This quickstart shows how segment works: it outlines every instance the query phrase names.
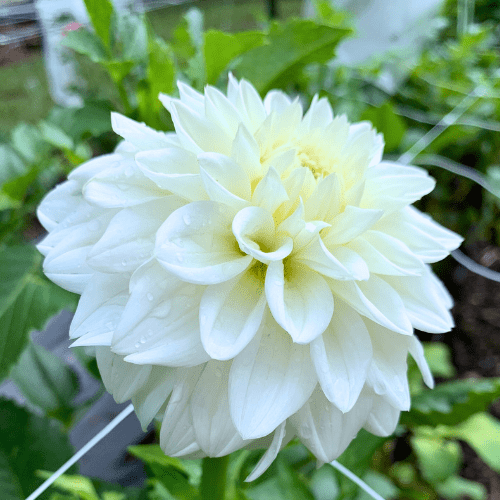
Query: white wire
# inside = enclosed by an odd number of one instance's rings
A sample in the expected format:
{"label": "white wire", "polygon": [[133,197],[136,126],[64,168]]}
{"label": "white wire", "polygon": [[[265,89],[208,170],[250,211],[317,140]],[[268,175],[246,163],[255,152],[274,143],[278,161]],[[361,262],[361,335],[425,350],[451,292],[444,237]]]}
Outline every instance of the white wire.
{"label": "white wire", "polygon": [[384,500],[384,498],[375,491],[362,480],[348,469],[335,460],[329,464],[331,465],[361,488],[369,495],[375,500]]}
{"label": "white wire", "polygon": [[76,453],[63,465],[29,496],[26,500],[35,500],[41,494],[55,481],[75,463],[96,444],[108,434],[129,415],[135,410],[131,403],[103,429],[83,447]]}

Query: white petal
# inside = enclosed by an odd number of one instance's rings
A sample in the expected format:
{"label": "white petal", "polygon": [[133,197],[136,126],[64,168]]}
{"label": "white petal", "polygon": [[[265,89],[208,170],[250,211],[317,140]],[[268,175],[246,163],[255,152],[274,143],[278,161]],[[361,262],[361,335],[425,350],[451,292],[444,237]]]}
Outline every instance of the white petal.
{"label": "white petal", "polygon": [[245,80],[241,80],[240,84],[240,88],[237,100],[237,107],[242,115],[248,117],[245,123],[251,133],[254,133],[261,124],[262,124],[266,117],[266,112],[260,96],[252,85]]}
{"label": "white petal", "polygon": [[122,357],[112,353],[108,347],[98,347],[96,350],[96,361],[104,384],[107,391],[110,392],[117,403],[123,403],[129,399],[146,383],[152,368],[151,366],[137,366],[131,365],[125,362]]}
{"label": "white petal", "polygon": [[211,151],[228,155],[231,151],[232,138],[217,124],[200,115],[179,101],[173,100],[171,106],[171,115],[176,131],[183,146],[197,154],[203,151]]}
{"label": "white petal", "polygon": [[160,409],[165,403],[173,388],[175,381],[176,368],[163,367],[153,366],[147,381],[132,397],[132,402],[136,414],[141,424],[142,429],[146,431],[148,425],[156,415]]}
{"label": "white petal", "polygon": [[[111,344],[113,333],[112,329],[107,328],[103,328],[104,333],[95,333],[95,331],[92,331],[81,336],[68,347],[89,346],[105,346],[109,347]],[[91,314],[91,317],[83,323],[86,325],[93,319]],[[123,307],[119,308],[123,310]]]}
{"label": "white petal", "polygon": [[302,442],[312,451],[320,462],[330,462],[340,456],[357,434],[364,424],[373,404],[373,398],[368,395],[362,394],[352,409],[348,413],[343,413],[334,405],[328,401],[320,389],[316,388],[309,400],[290,420],[295,427]]}
{"label": "white petal", "polygon": [[264,100],[264,106],[266,110],[267,114],[271,114],[271,112],[275,111],[279,113],[283,113],[290,105],[292,101],[290,99],[285,93],[279,90],[270,90],[267,94]]}
{"label": "white petal", "polygon": [[184,200],[176,196],[168,196],[162,199],[121,210],[110,222],[103,236],[92,248],[88,255],[87,262],[92,268],[102,272],[132,272],[153,255],[156,231],[171,213],[185,204]]}
{"label": "white petal", "polygon": [[421,372],[425,383],[430,389],[434,388],[434,380],[429,366],[425,358],[423,346],[416,336],[412,336],[409,347],[409,351],[415,361]]}
{"label": "white petal", "polygon": [[264,454],[254,468],[250,474],[245,480],[245,482],[249,482],[253,481],[262,475],[266,471],[277,456],[282,444],[285,434],[286,420],[278,426],[274,432],[272,441],[270,445]]}
{"label": "white petal", "polygon": [[165,196],[167,193],[159,188],[155,183],[143,175],[133,158],[123,158],[120,162],[97,174],[88,181],[83,188],[83,194],[86,200],[90,203],[105,208],[126,207],[144,203]]}
{"label": "white petal", "polygon": [[245,446],[245,442],[237,432],[230,418],[228,395],[228,385],[230,362],[210,361],[206,365],[194,389],[190,403],[192,417],[196,440],[200,447],[208,456],[215,457],[226,455]]}
{"label": "white petal", "polygon": [[263,208],[253,206],[244,208],[237,213],[233,220],[232,226],[232,230],[242,252],[250,255],[261,262],[268,264],[273,261],[282,260],[290,254],[293,248],[293,242],[290,237],[282,235],[276,235],[274,225],[274,220],[271,214]]}
{"label": "white petal", "polygon": [[318,381],[310,358],[309,349],[305,346],[293,344],[291,338],[268,316],[267,321],[252,341],[234,360],[231,368],[229,380],[229,400],[232,420],[241,436],[246,439],[253,439],[265,436],[301,407],[309,397]]}
{"label": "white petal", "polygon": [[335,311],[331,322],[325,332],[311,343],[311,355],[321,387],[328,400],[334,404],[344,413],[350,411],[356,402],[364,385],[372,357],[372,350],[370,336],[360,316],[350,307],[338,300],[335,305]]}
{"label": "white petal", "polygon": [[410,407],[410,397],[407,376],[407,358],[411,337],[400,335],[375,323],[365,320],[372,341],[373,353],[373,357],[367,379],[368,384],[372,387],[376,394],[384,396],[391,405],[402,411],[408,411]]}
{"label": "white petal", "polygon": [[160,432],[160,446],[166,455],[173,456],[182,452],[184,454],[196,451],[200,448],[196,445],[194,429],[191,418],[190,403],[190,398],[203,370],[204,364],[190,369],[179,369],[176,373],[176,381],[164,414]]}
{"label": "white petal", "polygon": [[250,270],[222,284],[208,286],[200,302],[200,324],[201,340],[206,351],[211,358],[223,360],[235,357],[251,340],[260,326],[264,313],[266,302],[263,279]]}
{"label": "white petal", "polygon": [[319,181],[313,194],[307,200],[305,204],[305,212],[307,220],[320,220],[330,222],[339,213],[342,194],[342,189],[340,181],[337,175],[333,173]]}
{"label": "white petal", "polygon": [[298,251],[294,257],[296,261],[325,276],[338,280],[351,280],[355,279],[360,280],[367,279],[369,275],[367,267],[359,266],[349,269],[327,249],[320,236],[306,247]]}
{"label": "white petal", "polygon": [[111,112],[111,122],[114,132],[122,137],[140,150],[151,150],[164,148],[177,145],[177,142],[168,137],[165,133],[159,132],[147,126],[143,123],[139,123],[116,112]]}
{"label": "white petal", "polygon": [[223,206],[211,201],[200,201],[191,203],[175,211],[158,230],[157,235],[155,253],[158,260],[163,267],[183,280],[191,283],[204,284],[211,284],[220,283],[228,280],[245,270],[253,260],[251,256],[242,254],[239,250],[237,241],[231,231],[232,217]]}
{"label": "white petal", "polygon": [[334,294],[337,295],[362,315],[393,331],[406,335],[412,335],[413,329],[407,314],[402,300],[395,290],[391,287],[385,281],[374,275],[371,275],[369,280],[357,283],[350,281],[339,281],[329,280],[328,282]]}
{"label": "white petal", "polygon": [[260,162],[260,152],[259,147],[253,136],[243,124],[240,124],[232,145],[231,158],[244,169],[251,182],[262,175],[262,168]]}
{"label": "white petal", "polygon": [[214,87],[210,86],[205,86],[205,96],[204,100],[205,104],[205,117],[211,122],[221,126],[229,137],[234,137],[239,125],[243,120],[243,119],[236,107],[229,101],[227,97]]}
{"label": "white petal", "polygon": [[435,181],[422,168],[403,166],[385,162],[368,169],[366,176],[366,183],[363,197],[360,204],[360,208],[366,208],[381,209],[388,213],[398,210],[418,200],[423,196],[433,190],[435,186]]}
{"label": "white petal", "polygon": [[318,95],[315,95],[307,112],[302,120],[301,127],[304,131],[308,131],[318,127],[323,129],[331,123],[333,119],[333,112],[330,104],[326,98],[318,99]]}
{"label": "white petal", "polygon": [[439,225],[426,215],[421,213],[413,207],[409,206],[387,217],[382,218],[376,225],[374,229],[380,230],[401,240],[411,249],[413,253],[427,263],[435,262],[444,258],[453,250],[459,247],[464,238]]}
{"label": "white petal", "polygon": [[289,199],[286,191],[276,170],[271,167],[266,174],[257,185],[252,196],[252,203],[266,210],[272,215],[281,204]]}
{"label": "white petal", "polygon": [[331,227],[323,239],[326,246],[344,244],[352,240],[371,228],[380,218],[383,214],[382,210],[363,209],[348,205],[343,212],[336,216],[331,222]]}
{"label": "white petal", "polygon": [[291,263],[287,263],[286,271],[282,261],[270,262],[266,275],[265,286],[267,300],[271,311],[278,324],[289,333],[295,343],[306,344],[310,342],[323,332],[329,324],[332,317],[334,306],[333,297],[328,285],[322,276],[306,267]]}
{"label": "white petal", "polygon": [[406,277],[385,277],[385,281],[398,292],[403,302],[409,317],[414,327],[420,330],[432,333],[442,333],[450,331],[454,325],[453,317],[449,310],[451,306],[448,293],[444,287],[434,275],[430,269],[425,269],[423,275],[418,277],[404,276]]}
{"label": "white petal", "polygon": [[207,198],[199,172],[198,163],[195,155],[187,150],[179,148],[171,148],[161,150],[140,152],[136,156],[136,161],[143,174],[150,179],[160,188],[176,194],[190,201],[202,200]]}
{"label": "white petal", "polygon": [[385,400],[383,397],[375,395],[373,399],[373,406],[371,411],[364,426],[367,431],[377,436],[385,437],[392,435],[397,426],[400,415],[400,411]]}

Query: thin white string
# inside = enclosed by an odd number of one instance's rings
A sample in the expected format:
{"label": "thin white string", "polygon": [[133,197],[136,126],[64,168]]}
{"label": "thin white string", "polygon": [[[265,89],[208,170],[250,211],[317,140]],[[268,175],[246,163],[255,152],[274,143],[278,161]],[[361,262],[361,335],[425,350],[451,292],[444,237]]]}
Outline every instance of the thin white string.
{"label": "thin white string", "polygon": [[96,444],[108,434],[129,415],[135,410],[131,403],[119,414],[103,429],[83,447],[76,453],[63,465],[33,492],[26,500],[35,500],[41,494],[55,481],[75,463]]}
{"label": "thin white string", "polygon": [[341,464],[335,460],[329,464],[331,465],[361,488],[369,495],[375,500],[384,500],[384,498],[375,491],[362,480],[348,469]]}
{"label": "thin white string", "polygon": [[398,162],[404,164],[408,164],[419,154],[426,148],[450,126],[454,124],[483,94],[483,90],[481,86],[478,86],[469,94],[454,108],[446,115],[430,130],[422,137],[406,152],[399,157]]}

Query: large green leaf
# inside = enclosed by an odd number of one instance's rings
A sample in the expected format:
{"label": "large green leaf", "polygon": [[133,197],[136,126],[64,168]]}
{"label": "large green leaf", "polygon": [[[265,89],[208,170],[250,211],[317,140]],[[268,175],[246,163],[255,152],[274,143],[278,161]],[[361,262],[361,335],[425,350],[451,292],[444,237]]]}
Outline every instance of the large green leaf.
{"label": "large green leaf", "polygon": [[449,441],[439,437],[431,437],[416,435],[411,438],[412,447],[417,457],[422,474],[425,479],[432,484],[441,483],[458,472],[461,464],[462,455],[460,445],[454,441]]}
{"label": "large green leaf", "polygon": [[500,378],[488,378],[484,379],[468,379],[442,383],[432,390],[426,390],[418,394],[413,398],[411,411],[402,413],[401,422],[407,425],[426,425],[435,426],[440,424],[447,425],[455,425],[468,419],[471,415],[483,411],[496,399],[500,396]]}
{"label": "large green leaf", "polygon": [[[0,398],[0,473],[0,489],[2,500],[23,500],[41,484],[42,480],[36,477],[35,470],[42,469],[54,471],[73,455],[73,450],[66,435],[61,432],[57,422],[31,414],[11,401]],[[47,494],[39,498],[48,498]],[[75,471],[75,465],[71,470]]]}
{"label": "large green leaf", "polygon": [[50,147],[44,140],[40,131],[35,125],[25,123],[21,123],[12,131],[11,138],[12,145],[21,156],[29,162],[34,162],[39,158],[44,156],[49,151]]}
{"label": "large green leaf", "polygon": [[18,359],[29,339],[28,334],[32,329],[42,329],[50,318],[64,308],[74,308],[76,301],[76,296],[56,286],[42,275],[40,271],[41,256],[35,248],[29,245],[0,248],[0,380],[8,375],[11,367]]}
{"label": "large green leaf", "polygon": [[110,47],[110,31],[111,19],[113,12],[113,6],[110,0],[84,0],[86,8],[96,33],[106,47]]}
{"label": "large green leaf", "polygon": [[440,427],[435,431],[442,436],[459,439],[467,442],[473,448],[486,464],[494,470],[500,473],[500,421],[487,413],[477,413],[461,424],[453,426]]}
{"label": "large green leaf", "polygon": [[[73,494],[83,500],[100,500],[92,482],[89,478],[78,475],[62,475],[54,481],[52,488],[54,487]],[[43,479],[48,479],[52,474],[51,472],[39,471],[37,475]]]}
{"label": "large green leaf", "polygon": [[406,127],[405,123],[400,116],[395,113],[394,107],[389,100],[379,107],[370,107],[365,110],[360,119],[370,121],[378,131],[383,134],[385,143],[385,153],[390,152],[398,148],[406,131]]}
{"label": "large green leaf", "polygon": [[206,78],[208,84],[215,84],[220,74],[231,60],[253,48],[263,44],[265,35],[263,32],[251,31],[230,34],[215,30],[207,30],[204,35],[204,51],[206,70]]}
{"label": "large green leaf", "polygon": [[11,372],[11,377],[23,394],[32,403],[42,409],[51,416],[59,419],[65,423],[69,423],[72,412],[71,400],[76,396],[79,387],[77,377],[73,370],[56,356],[37,344],[30,343],[22,354],[17,364]]}
{"label": "large green leaf", "polygon": [[235,72],[237,76],[247,78],[261,94],[273,87],[282,87],[291,82],[296,81],[298,72],[308,63],[324,63],[333,58],[335,48],[340,41],[349,34],[351,30],[317,23],[311,20],[304,20],[294,19],[284,24],[273,23],[267,38],[268,44],[254,48],[242,55],[240,62],[236,65]]}
{"label": "large green leaf", "polygon": [[80,29],[68,32],[61,44],[64,46],[74,50],[78,53],[87,56],[94,62],[99,63],[108,59],[108,55],[105,47],[97,36],[84,28],[80,28]]}

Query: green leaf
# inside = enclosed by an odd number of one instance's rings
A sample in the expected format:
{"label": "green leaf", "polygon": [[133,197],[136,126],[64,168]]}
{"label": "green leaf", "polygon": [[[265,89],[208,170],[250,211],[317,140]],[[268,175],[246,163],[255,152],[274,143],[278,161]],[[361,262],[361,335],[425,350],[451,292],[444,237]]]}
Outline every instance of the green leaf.
{"label": "green leaf", "polygon": [[260,483],[253,487],[248,488],[245,493],[250,500],[314,500],[313,494],[299,476],[282,457],[278,454],[275,465],[277,473],[272,476],[268,479]]}
{"label": "green leaf", "polygon": [[147,71],[147,77],[150,87],[150,91],[154,100],[159,108],[161,104],[158,98],[160,93],[170,94],[174,91],[175,81],[175,69],[173,61],[173,49],[159,37],[152,37],[149,41],[149,59]]}
{"label": "green leaf", "polygon": [[500,421],[487,413],[477,413],[461,424],[453,426],[440,427],[437,431],[442,436],[459,439],[467,442],[477,453],[486,464],[495,471],[500,472]]}
{"label": "green leaf", "polygon": [[90,58],[94,63],[99,63],[108,59],[108,55],[105,47],[97,36],[84,28],[77,29],[79,30],[70,31],[64,38],[61,43],[62,45]]}
{"label": "green leaf", "polygon": [[37,127],[33,125],[25,123],[20,123],[12,132],[11,139],[11,143],[15,150],[27,161],[31,163],[35,162],[39,158],[48,152],[48,147],[42,136],[42,135]]}
{"label": "green leaf", "polygon": [[124,12],[116,13],[113,20],[113,52],[118,55],[117,60],[119,61],[145,62],[148,54],[148,36],[146,24],[143,17]]}
{"label": "green leaf", "polygon": [[196,500],[200,499],[200,495],[198,489],[189,482],[185,475],[176,468],[172,467],[163,467],[151,462],[150,467],[154,475],[171,494],[178,500]]}
{"label": "green leaf", "polygon": [[294,19],[284,24],[273,23],[267,38],[268,44],[254,48],[242,55],[240,62],[235,66],[235,72],[239,78],[243,77],[249,80],[261,94],[272,88],[282,87],[291,82],[296,80],[298,72],[307,64],[314,63],[324,63],[333,58],[335,48],[342,39],[349,34],[350,30],[317,23],[311,20],[304,20]]}
{"label": "green leaf", "polygon": [[0,210],[8,208],[17,208],[21,207],[27,191],[30,186],[36,179],[39,171],[37,167],[35,165],[22,176],[13,179],[3,184],[0,190]]}
{"label": "green leaf", "polygon": [[314,470],[309,483],[309,487],[314,495],[315,500],[331,500],[337,498],[339,491],[338,483],[336,477],[335,472],[333,468],[326,465]]}
{"label": "green leaf", "polygon": [[473,500],[486,500],[487,496],[486,488],[481,484],[476,482],[470,481],[459,476],[453,476],[444,482],[434,486],[439,495],[450,500],[461,500],[465,497],[468,497]]}
{"label": "green leaf", "polygon": [[[388,500],[395,498],[399,498],[399,490],[387,476],[373,471],[368,471],[363,478],[364,482],[385,499]],[[355,500],[371,500],[372,498],[369,494],[362,490],[361,490]]]}
{"label": "green leaf", "polygon": [[[91,480],[85,476],[75,475],[62,475],[53,482],[53,487],[58,488],[66,492],[72,493],[82,500],[100,500]],[[37,471],[37,476],[45,480],[49,478],[52,474],[52,472],[42,471]]]}
{"label": "green leaf", "polygon": [[113,4],[108,0],[84,0],[86,8],[96,33],[106,47],[110,47],[110,31],[111,19],[113,12]]}
{"label": "green leaf", "polygon": [[11,372],[11,377],[23,394],[32,403],[47,412],[51,412],[53,416],[69,417],[71,413],[71,401],[76,395],[78,391],[78,380],[74,371],[57,357],[39,345],[30,343],[22,354],[17,364]]}
{"label": "green leaf", "polygon": [[370,107],[365,110],[361,116],[361,120],[367,120],[371,122],[377,130],[379,132],[383,134],[385,142],[385,148],[386,152],[394,151],[400,144],[406,131],[406,127],[404,122],[400,116],[395,113],[393,104],[389,102],[386,102],[379,107]]}
{"label": "green leaf", "polygon": [[229,34],[215,30],[209,30],[204,33],[204,54],[206,69],[206,78],[208,84],[215,84],[220,74],[234,58],[242,54],[255,47],[262,45],[264,42],[264,33],[255,31],[242,32],[233,34]]}
{"label": "green leaf", "polygon": [[489,404],[500,396],[500,378],[487,378],[483,379],[468,379],[442,383],[432,390],[426,390],[413,397],[411,412],[402,413],[401,422],[407,425],[455,425],[465,420],[474,414],[485,410]]}
{"label": "green leaf", "polygon": [[[43,482],[34,475],[36,470],[40,469],[55,471],[67,460],[73,455],[73,449],[67,436],[60,431],[60,427],[54,421],[31,414],[11,401],[0,398],[0,449],[0,490],[2,494],[2,500],[23,500]],[[10,492],[13,496],[9,497],[4,496],[6,491]],[[75,465],[71,469],[75,471]]]}
{"label": "green leaf", "polygon": [[101,65],[107,70],[114,82],[121,82],[131,71],[135,65],[135,62],[128,60],[124,61],[116,60],[110,61],[101,61]]}
{"label": "green leaf", "polygon": [[456,372],[451,360],[451,355],[450,348],[445,344],[441,342],[427,342],[423,344],[425,357],[432,373],[434,375],[446,378],[449,378],[454,376]]}
{"label": "green leaf", "polygon": [[416,435],[411,437],[411,441],[412,447],[417,457],[421,472],[424,478],[431,484],[441,483],[458,472],[460,468],[462,457],[461,449],[458,443],[453,441],[449,441],[438,437],[431,437]]}
{"label": "green leaf", "polygon": [[76,302],[76,296],[60,288],[41,275],[40,270],[41,256],[33,246],[25,245],[0,249],[0,380],[7,376],[12,365],[16,362],[28,341],[28,335],[31,330],[43,328],[51,317],[64,308],[73,308]]}
{"label": "green leaf", "polygon": [[41,133],[45,141],[46,141],[53,146],[62,150],[66,149],[71,150],[74,148],[74,143],[72,139],[64,132],[64,130],[50,123],[45,121],[41,121],[39,125]]}
{"label": "green leaf", "polygon": [[14,149],[7,145],[0,144],[0,185],[1,185],[8,181],[26,174],[27,170],[25,163],[15,151]]}

